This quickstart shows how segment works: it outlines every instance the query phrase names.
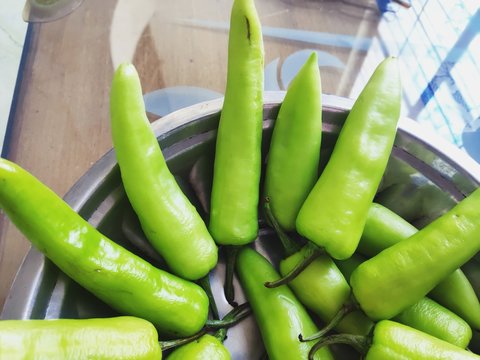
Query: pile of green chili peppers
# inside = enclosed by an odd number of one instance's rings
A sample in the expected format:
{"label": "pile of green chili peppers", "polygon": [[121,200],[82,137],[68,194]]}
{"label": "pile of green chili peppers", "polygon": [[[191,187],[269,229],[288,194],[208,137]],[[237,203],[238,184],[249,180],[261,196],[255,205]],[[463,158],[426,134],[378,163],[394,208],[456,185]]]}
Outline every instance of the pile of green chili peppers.
{"label": "pile of green chili peppers", "polygon": [[[228,329],[253,313],[265,347],[265,357],[271,360],[350,359],[355,351],[366,359],[480,359],[478,355],[468,349],[472,336],[480,331],[480,302],[470,280],[478,281],[472,259],[480,249],[480,188],[420,230],[387,208],[374,202],[393,147],[400,113],[401,87],[397,60],[391,56],[380,63],[352,107],[327,160],[322,152],[322,91],[317,55],[314,51],[290,84],[275,120],[266,163],[262,164],[264,54],[261,25],[253,0],[234,0],[231,15],[228,52],[227,85],[217,133],[208,223],[181,188],[166,161],[145,113],[140,79],[133,64],[122,64],[114,74],[110,96],[112,138],[125,192],[139,223],[140,232],[163,265],[155,265],[132,253],[98,231],[30,173],[9,160],[0,159],[0,207],[21,232],[63,272],[123,316],[100,319],[0,320],[0,359],[163,359],[196,359],[225,360],[232,357],[224,343]],[[207,279],[224,252],[228,259],[224,293],[233,309],[221,320]],[[274,235],[284,256],[278,264],[272,264],[255,246],[260,224]],[[238,306],[231,282],[235,272],[248,302]]]}

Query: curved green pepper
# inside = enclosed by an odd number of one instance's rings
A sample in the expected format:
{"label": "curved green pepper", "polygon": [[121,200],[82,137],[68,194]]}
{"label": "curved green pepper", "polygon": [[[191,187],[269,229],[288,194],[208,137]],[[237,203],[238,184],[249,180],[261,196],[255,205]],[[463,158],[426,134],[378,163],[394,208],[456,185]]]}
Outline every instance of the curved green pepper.
{"label": "curved green pepper", "polygon": [[258,210],[261,163],[261,146],[263,115],[263,69],[264,59],[261,26],[253,0],[234,0],[231,14],[228,54],[227,86],[217,134],[212,191],[209,229],[216,243],[226,245],[241,245],[251,242],[256,238],[258,230]]}
{"label": "curved green pepper", "polygon": [[217,247],[200,215],[181,190],[168,168],[157,140],[146,116],[140,81],[134,66],[130,64],[121,64],[114,74],[110,97],[110,105],[112,136],[116,155],[118,161],[125,190],[132,206],[137,214],[146,237],[165,260],[173,273],[190,280],[196,280],[206,275],[217,264]]}
{"label": "curved green pepper", "polygon": [[302,235],[327,251],[334,259],[346,259],[354,253],[360,239],[370,205],[375,195],[388,161],[396,134],[396,128],[400,113],[401,93],[400,79],[396,59],[392,57],[386,59],[378,66],[353,106],[342,128],[330,159],[320,177],[301,208],[296,221],[297,231]]}
{"label": "curved green pepper", "polygon": [[162,335],[175,337],[192,335],[200,330],[206,322],[208,311],[208,299],[204,291],[197,285],[154,267],[144,260],[128,251],[103,235],[83,219],[52,191],[33,176],[17,165],[5,159],[0,159],[0,205],[10,219],[23,234],[67,275],[115,309],[122,313],[143,318],[153,323]]}
{"label": "curved green pepper", "polygon": [[333,335],[323,339],[313,347],[308,359],[314,359],[314,355],[316,351],[326,345],[340,343],[348,344],[353,346],[364,355],[364,360],[403,360],[407,359],[424,360],[448,360],[452,359],[461,360],[480,359],[480,356],[415,329],[399,323],[388,320],[382,320],[376,324],[373,334],[370,338],[356,335]]}
{"label": "curved green pepper", "polygon": [[412,236],[386,249],[374,257],[361,264],[353,273],[350,281],[353,293],[363,311],[371,318],[375,320],[387,319],[395,316],[431,291],[439,282],[465,263],[480,250],[480,190],[479,188],[449,211]]}
{"label": "curved green pepper", "polygon": [[[298,334],[311,334],[318,330],[305,309],[288,287],[284,285],[273,289],[265,288],[264,283],[270,279],[280,277],[272,265],[261,255],[251,248],[246,247],[240,250],[237,260],[236,267],[240,282],[252,309],[258,325],[270,360],[285,359],[305,359],[310,350],[312,345],[308,343],[300,342],[298,338]],[[333,359],[329,350],[325,348],[315,359]]]}
{"label": "curved green pepper", "polygon": [[139,318],[125,316],[116,318],[92,319],[18,320],[6,320],[0,321],[0,358],[10,360],[35,359],[65,360],[69,359],[128,360],[162,360],[162,352],[155,327],[149,322]]}
{"label": "curved green pepper", "polygon": [[312,52],[309,58],[292,81],[286,94],[275,122],[268,157],[265,179],[265,194],[270,200],[270,204],[273,214],[282,228],[288,231],[295,230],[295,221],[301,206],[317,180],[319,163],[322,129],[321,82],[316,53]]}
{"label": "curved green pepper", "polygon": [[[398,215],[387,208],[379,204],[373,203],[369,210],[366,223],[364,229],[358,248],[359,252],[369,256],[374,256],[385,249],[415,234],[418,230],[412,225]],[[473,328],[480,329],[480,302],[472,286],[462,270],[456,269],[453,273],[441,281],[429,294],[429,296],[467,321]]]}

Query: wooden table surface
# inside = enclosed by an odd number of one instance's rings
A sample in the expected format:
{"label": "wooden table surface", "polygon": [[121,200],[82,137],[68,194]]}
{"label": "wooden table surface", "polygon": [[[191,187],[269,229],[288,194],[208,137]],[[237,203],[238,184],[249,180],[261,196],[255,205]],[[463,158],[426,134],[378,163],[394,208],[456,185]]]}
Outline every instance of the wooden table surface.
{"label": "wooden table surface", "polygon": [[[229,12],[232,0],[145,0],[139,1],[117,0],[86,0],[77,10],[68,16],[54,22],[32,25],[26,62],[23,69],[11,135],[8,157],[35,175],[62,197],[82,174],[112,146],[109,121],[109,88],[115,67],[122,61],[132,61],[139,71],[145,94],[158,89],[180,86],[195,86],[223,93],[225,87]],[[319,33],[320,40],[288,40],[273,33],[265,37],[265,65],[270,64],[278,58],[277,76],[281,77],[280,68],[306,49],[315,49],[325,56],[325,62],[321,68],[323,92],[350,97],[354,82],[358,79],[358,70],[365,61],[367,53],[351,46],[324,43],[337,34],[346,35],[354,39],[375,37],[379,16],[374,7],[352,6],[345,2],[306,0],[257,0],[257,8],[263,25],[272,29],[291,29]],[[0,310],[4,302],[15,275],[31,245],[2,214],[0,242]],[[333,66],[332,59],[340,60],[343,66]]]}

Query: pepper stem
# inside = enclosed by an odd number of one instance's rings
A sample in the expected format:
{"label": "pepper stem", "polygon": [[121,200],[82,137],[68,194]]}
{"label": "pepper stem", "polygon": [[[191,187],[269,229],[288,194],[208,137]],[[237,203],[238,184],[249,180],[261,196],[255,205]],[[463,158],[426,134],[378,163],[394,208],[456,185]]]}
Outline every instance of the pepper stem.
{"label": "pepper stem", "polygon": [[168,350],[192,342],[206,334],[208,330],[215,329],[219,329],[215,335],[219,340],[223,342],[225,340],[227,331],[228,328],[235,325],[245,318],[251,314],[251,309],[248,303],[245,303],[233,309],[221,320],[208,320],[205,326],[202,330],[195,334],[189,337],[178,339],[171,340],[167,341],[159,341],[162,351]]}
{"label": "pepper stem", "polygon": [[295,266],[291,271],[284,276],[276,280],[268,282],[264,284],[267,288],[274,288],[288,283],[294,279],[317,258],[322,255],[326,252],[324,250],[311,243],[307,243],[309,244],[305,245],[306,250],[303,257]]}
{"label": "pepper stem", "polygon": [[266,216],[268,221],[274,229],[281,242],[287,257],[294,254],[300,250],[300,246],[293,241],[285,232],[281,227],[271,211],[270,202],[270,198],[265,196],[265,201],[264,208]]}
{"label": "pepper stem", "polygon": [[302,342],[306,342],[323,338],[326,334],[332,330],[343,320],[345,316],[354,311],[359,309],[356,303],[351,302],[344,305],[339,310],[326,326],[316,333],[310,336],[304,338],[301,333],[298,338]]}
{"label": "pepper stem", "polygon": [[238,306],[238,303],[235,302],[235,293],[233,283],[233,279],[235,267],[236,260],[240,246],[225,246],[226,256],[226,271],[224,287],[224,291],[225,297],[227,301],[230,305],[234,307]]}
{"label": "pepper stem", "polygon": [[195,334],[189,337],[178,339],[166,341],[159,341],[160,346],[162,350],[162,352],[166,350],[180,346],[191,342],[197,339],[206,334],[206,330],[202,328],[202,330]]}
{"label": "pepper stem", "polygon": [[213,318],[217,320],[219,319],[219,315],[217,306],[211,289],[209,274],[206,275],[206,276],[198,280],[198,284],[202,287],[206,294],[209,300],[209,302],[212,313]]}
{"label": "pepper stem", "polygon": [[240,305],[235,308],[221,320],[207,320],[205,326],[206,329],[220,329],[226,327],[230,327],[236,324],[242,320],[246,317],[251,314],[251,309],[248,303],[245,303]]}
{"label": "pepper stem", "polygon": [[[222,342],[226,339],[228,327],[229,327],[241,321],[251,313],[251,309],[248,303],[245,303],[233,309],[223,317],[222,321],[226,322],[227,325],[221,328],[215,333],[215,337]],[[230,321],[235,321],[231,324]]]}
{"label": "pepper stem", "polygon": [[347,334],[338,334],[329,336],[318,342],[310,349],[308,356],[308,360],[314,360],[315,354],[322,347],[334,344],[344,344],[349,345],[355,348],[359,352],[363,355],[367,353],[371,345],[371,339],[366,336]]}

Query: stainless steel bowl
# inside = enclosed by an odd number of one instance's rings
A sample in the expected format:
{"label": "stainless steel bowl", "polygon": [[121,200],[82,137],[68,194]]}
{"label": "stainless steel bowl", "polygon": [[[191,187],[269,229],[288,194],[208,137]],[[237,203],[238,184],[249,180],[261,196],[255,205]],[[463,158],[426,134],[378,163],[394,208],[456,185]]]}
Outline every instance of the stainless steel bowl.
{"label": "stainless steel bowl", "polygon": [[[378,192],[376,200],[392,209],[416,225],[420,227],[437,217],[480,185],[480,166],[467,155],[451,145],[427,132],[412,120],[404,118],[400,122],[398,133],[388,167]],[[211,179],[216,132],[222,101],[215,100],[180,110],[154,122],[153,127],[163,150],[169,166],[184,190],[203,216],[208,216]],[[31,249],[20,268],[1,314],[2,319],[84,318],[117,315],[113,310],[68,278],[54,265],[35,249]],[[138,222],[125,196],[114,152],[110,150],[80,179],[64,198],[77,212],[109,237],[161,267],[161,260],[149,248],[138,227]],[[338,132],[352,104],[350,100],[324,94],[323,102],[322,166],[326,163],[337,137]],[[229,335],[226,344],[235,360],[259,358],[263,350],[259,334],[253,319],[249,319],[229,331]],[[267,153],[273,124],[284,96],[284,92],[272,92],[265,95],[263,135],[263,155]],[[223,296],[224,263],[221,261],[210,277],[221,314],[226,313],[230,308]],[[255,246],[275,263],[280,259],[271,232],[262,226]],[[237,282],[236,289],[239,301],[245,300]]]}

